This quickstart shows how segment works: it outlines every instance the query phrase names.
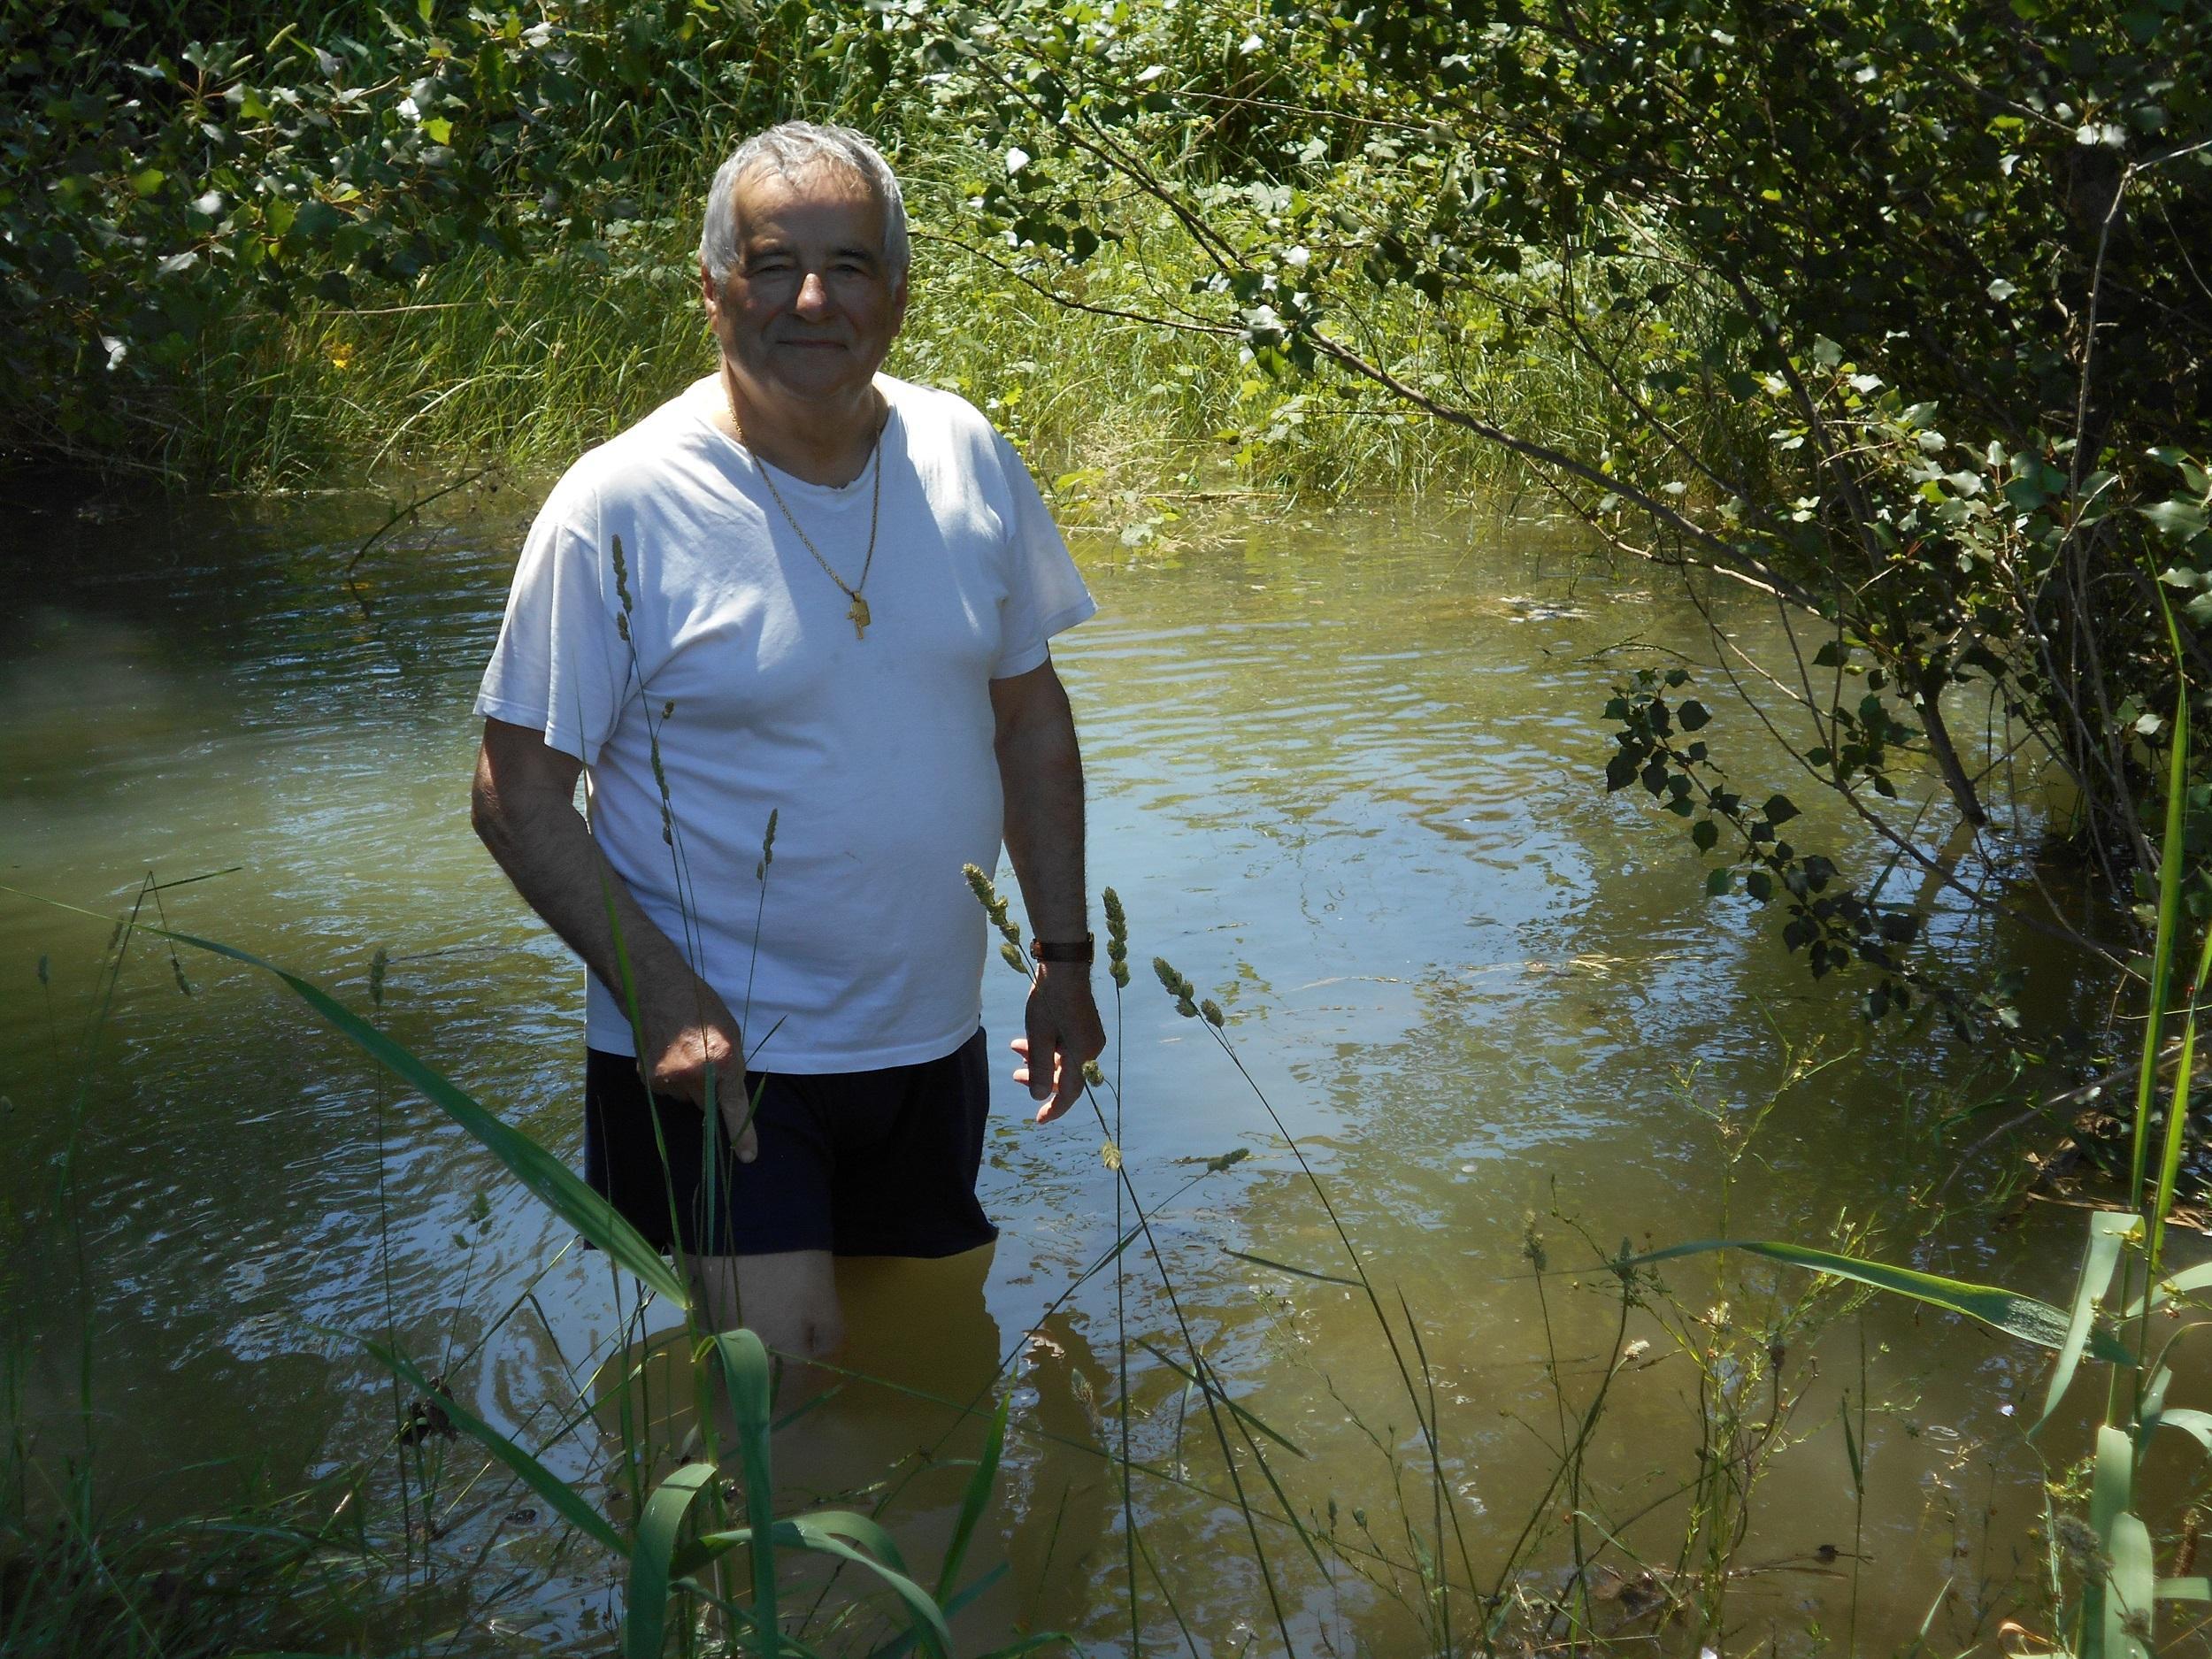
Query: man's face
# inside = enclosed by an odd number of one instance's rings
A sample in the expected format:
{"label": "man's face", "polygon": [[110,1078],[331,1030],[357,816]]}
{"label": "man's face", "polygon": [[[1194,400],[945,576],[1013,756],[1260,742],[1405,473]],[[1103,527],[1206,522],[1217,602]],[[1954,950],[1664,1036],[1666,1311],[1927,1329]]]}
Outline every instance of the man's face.
{"label": "man's face", "polygon": [[889,272],[883,244],[884,211],[863,182],[841,169],[822,165],[791,180],[771,170],[741,180],[734,191],[739,250],[719,291],[703,269],[703,288],[710,326],[746,392],[753,396],[833,403],[867,388],[902,322],[907,299],[906,280]]}

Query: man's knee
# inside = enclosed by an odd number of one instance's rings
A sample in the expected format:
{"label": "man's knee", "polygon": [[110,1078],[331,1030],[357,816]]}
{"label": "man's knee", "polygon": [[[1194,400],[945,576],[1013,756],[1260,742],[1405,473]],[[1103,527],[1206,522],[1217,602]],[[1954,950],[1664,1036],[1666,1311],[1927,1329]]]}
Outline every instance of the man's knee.
{"label": "man's knee", "polygon": [[771,1350],[793,1358],[810,1361],[831,1359],[844,1345],[845,1325],[831,1259],[826,1252],[796,1252],[786,1254],[703,1259],[698,1264],[701,1317],[713,1329],[750,1328]]}
{"label": "man's knee", "polygon": [[810,1309],[803,1317],[800,1332],[785,1352],[811,1361],[834,1359],[843,1349],[846,1333],[841,1311],[833,1293],[826,1309]]}

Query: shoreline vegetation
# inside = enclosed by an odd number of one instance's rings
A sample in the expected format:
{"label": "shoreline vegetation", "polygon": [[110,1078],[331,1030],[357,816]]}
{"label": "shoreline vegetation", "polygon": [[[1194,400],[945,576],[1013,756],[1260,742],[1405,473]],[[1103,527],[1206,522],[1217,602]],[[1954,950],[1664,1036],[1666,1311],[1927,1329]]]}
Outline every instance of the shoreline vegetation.
{"label": "shoreline vegetation", "polygon": [[[955,15],[920,3],[546,0],[526,11],[175,0],[146,13],[0,0],[0,71],[20,117],[0,160],[0,448],[12,462],[178,486],[271,490],[403,472],[442,489],[483,465],[550,471],[710,367],[692,254],[697,190],[733,135],[790,115],[850,121],[879,137],[910,188],[916,303],[890,372],[964,392],[1025,449],[1065,519],[1139,549],[1212,511],[1383,494],[1526,496],[1699,595],[1722,581],[1771,600],[1784,646],[1761,658],[1710,613],[1707,658],[1626,667],[1593,733],[1614,747],[1602,777],[1694,848],[1709,895],[1748,895],[1793,964],[1852,998],[1870,1026],[1949,1031],[2018,1076],[2102,1077],[2127,1094],[2067,1305],[1880,1263],[1857,1230],[1824,1241],[1663,1240],[1641,1254],[1581,1233],[1573,1274],[1618,1305],[1594,1370],[1558,1346],[1543,1228],[1524,1251],[1543,1316],[1555,1473],[1502,1557],[1476,1561],[1416,1310],[1391,1302],[1286,1133],[1338,1256],[1246,1265],[1363,1300],[1412,1417],[1370,1432],[1389,1467],[1373,1510],[1297,1504],[1277,1477],[1296,1439],[1248,1407],[1187,1321],[1123,1160],[1118,1092],[1098,1076],[1117,1243],[1083,1278],[1154,1272],[1175,1327],[1140,1341],[1117,1322],[1110,1448],[1130,1651],[1201,1650],[1137,1520],[1136,1478],[1211,1502],[1249,1566],[1246,1644],[1290,1653],[1340,1593],[1398,1608],[1409,1653],[1782,1650],[1732,1612],[1760,1483],[1799,1440],[1838,1444],[1862,1515],[1870,1418],[1863,1369],[1831,1423],[1792,1425],[1808,1384],[1788,1356],[1878,1291],[1976,1320],[2055,1360],[2037,1429],[2102,1384],[2087,1446],[2050,1454],[2032,1559],[1904,1646],[2116,1659],[2193,1647],[2212,1416],[2187,1403],[2208,1270],[2170,1264],[2166,1238],[2186,1192],[2198,989],[2212,974],[2212,15],[2179,0],[2079,15],[2035,0],[1394,7],[1067,4],[1020,0]],[[818,1640],[879,1659],[941,1651],[1007,1418],[991,1419],[944,1563],[908,1563],[868,1515],[773,1515],[772,1358],[738,1335],[703,1341],[677,1365],[704,1430],[703,1455],[672,1474],[615,1435],[630,1497],[620,1523],[380,1333],[395,1407],[390,1442],[303,1496],[137,1531],[99,1454],[86,1237],[65,1151],[40,1248],[78,1252],[77,1398],[34,1422],[16,1326],[0,1518],[0,1652],[193,1656],[296,1641],[424,1654],[466,1647],[469,1585],[428,1586],[428,1485],[503,1471],[568,1524],[558,1550],[603,1550],[626,1654],[799,1653],[777,1563],[802,1552],[840,1563]],[[2110,1025],[2079,1046],[2023,1025],[2016,986],[1962,983],[1932,923],[1938,899],[2059,940],[2078,972],[2117,984]],[[1610,1389],[1658,1344],[1681,1361],[1694,1466],[1645,1545],[1598,1478]],[[288,987],[447,1112],[568,1224],[680,1305],[679,1278],[591,1208],[550,1156],[312,985]],[[147,923],[150,885],[110,941],[69,1121],[90,1110],[108,1002],[134,939],[234,955]],[[1211,1440],[1207,1487],[1133,1443],[1133,1376]],[[1857,1653],[1863,1539],[1815,1563],[1851,1580],[1842,1633],[1807,1612],[1790,1650]],[[1678,1302],[1656,1264],[1722,1248],[1763,1264]],[[1241,1068],[1220,1011],[1163,961],[1160,986]],[[1805,789],[1832,796],[1855,842],[1801,846]],[[1787,763],[1732,748],[1715,704],[1755,718]],[[1750,1175],[1758,1114],[1718,1130],[1729,1180]],[[2045,891],[2047,859],[2099,904]]]}
{"label": "shoreline vegetation", "polygon": [[[156,484],[250,495],[403,477],[429,482],[488,467],[549,475],[715,365],[695,288],[696,203],[685,198],[666,214],[619,222],[587,250],[560,250],[522,262],[473,250],[427,273],[394,303],[356,309],[303,300],[292,314],[242,323],[239,344],[192,361],[176,394],[189,443],[176,457],[92,457],[91,469]],[[1351,498],[1524,497],[1534,483],[1524,465],[1495,447],[1343,383],[1293,385],[1261,368],[1238,343],[1070,306],[1013,277],[986,251],[929,230],[930,203],[910,201],[915,245],[912,308],[885,373],[960,392],[1015,439],[1060,510],[1083,526],[1110,517],[1139,543],[1189,503],[1238,498],[1280,509]],[[1484,382],[1485,399],[1519,426],[1563,437],[1598,394],[1563,362],[1547,373],[1519,364]],[[1441,378],[1448,356],[1433,308],[1402,300],[1371,319],[1394,371],[1410,379]],[[1158,290],[1159,273],[1104,254],[1087,274],[1082,293],[1102,305],[1142,299]],[[1179,264],[1193,273],[1196,250],[1184,244]]]}

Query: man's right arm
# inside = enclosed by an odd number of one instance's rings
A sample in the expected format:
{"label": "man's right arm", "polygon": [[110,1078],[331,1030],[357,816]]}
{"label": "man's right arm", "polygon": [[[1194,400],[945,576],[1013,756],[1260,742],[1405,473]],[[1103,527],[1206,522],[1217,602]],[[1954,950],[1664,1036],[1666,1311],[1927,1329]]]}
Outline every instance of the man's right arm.
{"label": "man's right arm", "polygon": [[548,746],[532,728],[488,718],[472,788],[472,814],[474,828],[523,897],[604,985],[620,994],[623,981],[619,956],[626,952],[642,1028],[641,1061],[653,1091],[704,1103],[709,1077],[741,1162],[751,1162],[756,1153],[739,1027],[723,999],[692,971],[673,942],[648,918],[607,859],[573,803],[581,761]]}

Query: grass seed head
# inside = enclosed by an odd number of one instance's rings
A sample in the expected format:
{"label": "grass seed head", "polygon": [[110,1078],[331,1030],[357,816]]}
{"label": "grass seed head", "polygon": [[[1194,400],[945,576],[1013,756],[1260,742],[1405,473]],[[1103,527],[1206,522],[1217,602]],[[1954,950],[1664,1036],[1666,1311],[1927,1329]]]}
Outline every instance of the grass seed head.
{"label": "grass seed head", "polygon": [[1164,987],[1175,1000],[1178,1011],[1186,1018],[1197,1018],[1200,1012],[1196,999],[1195,987],[1163,957],[1156,956],[1154,960],[1155,972]]}
{"label": "grass seed head", "polygon": [[1127,964],[1127,922],[1125,910],[1117,892],[1110,887],[1102,890],[1102,900],[1108,927],[1108,956],[1110,976],[1118,989],[1125,989],[1130,982],[1130,972]]}
{"label": "grass seed head", "polygon": [[1021,952],[1022,936],[1020,926],[1010,919],[1007,900],[997,895],[992,879],[979,867],[972,864],[963,865],[963,874],[992,922],[1006,941],[1006,946],[1018,960]]}
{"label": "grass seed head", "polygon": [[626,580],[626,564],[621,541],[618,535],[611,538],[611,560],[618,595],[622,612],[622,620],[617,625],[623,636],[627,641],[626,619],[634,607]]}

